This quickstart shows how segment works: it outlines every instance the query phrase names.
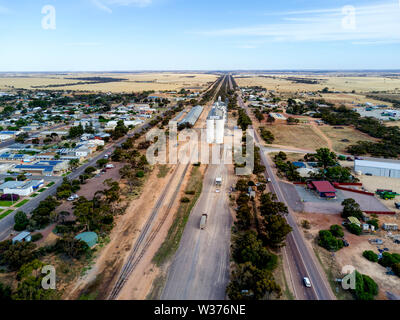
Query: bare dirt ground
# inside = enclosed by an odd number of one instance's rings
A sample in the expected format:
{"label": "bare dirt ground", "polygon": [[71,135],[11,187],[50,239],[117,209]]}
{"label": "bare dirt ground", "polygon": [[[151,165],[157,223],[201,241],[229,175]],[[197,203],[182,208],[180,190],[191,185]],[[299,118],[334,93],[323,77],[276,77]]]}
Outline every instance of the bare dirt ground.
{"label": "bare dirt ground", "polygon": [[[184,192],[190,175],[187,173],[181,187],[179,194],[175,199],[173,207],[171,208],[170,213],[155,238],[147,249],[146,253],[143,257],[130,276],[119,296],[117,300],[145,300],[150,291],[154,280],[165,270],[166,266],[163,266],[162,270],[152,263],[152,260],[157,251],[165,239],[174,220],[175,214],[180,204],[179,199],[184,196]],[[170,181],[169,185],[170,191],[166,198],[166,200],[157,218],[154,222],[154,226],[157,226],[159,222],[160,222],[168,204],[171,200],[174,192],[178,185],[181,174],[185,166],[181,165],[180,171],[176,173],[174,177]]]}
{"label": "bare dirt ground", "polygon": [[[389,189],[395,192],[400,193],[400,179],[384,177],[374,176],[368,176],[362,175],[357,177],[364,186],[364,188],[370,192],[376,192],[377,189]],[[386,205],[390,210],[400,213],[400,210],[396,209],[395,202],[400,202],[400,195],[394,200],[384,200],[380,199],[380,201]]]}
{"label": "bare dirt ground", "polygon": [[298,147],[300,146],[305,149],[310,150],[314,150],[323,147],[327,147],[328,145],[327,141],[318,134],[313,129],[310,125],[301,125],[303,124],[295,125],[279,124],[275,124],[270,126],[265,127],[274,134],[275,138],[274,144],[285,146]]}
{"label": "bare dirt ground", "polygon": [[[334,259],[339,268],[336,272],[340,272],[341,268],[347,265],[353,266],[361,273],[368,275],[376,281],[380,289],[378,299],[386,299],[385,292],[389,291],[400,295],[400,278],[394,276],[386,275],[386,269],[377,263],[373,263],[369,261],[362,256],[363,251],[367,250],[371,250],[378,254],[377,246],[369,243],[367,239],[376,238],[384,239],[384,244],[379,248],[388,248],[390,253],[400,253],[400,246],[395,244],[391,239],[387,238],[387,233],[384,231],[379,231],[374,234],[370,234],[359,236],[354,235],[344,230],[345,234],[345,238],[351,245],[342,249],[335,253]],[[300,225],[302,220],[308,220],[311,224],[311,229],[306,231],[305,235],[310,244],[314,242],[320,230],[327,230],[333,224],[341,225],[343,220],[339,214],[333,215],[320,214],[316,213],[311,214],[301,213],[296,213],[297,223]],[[396,220],[399,218],[386,216],[379,216],[380,223]],[[322,247],[317,250],[324,250]]]}
{"label": "bare dirt ground", "polygon": [[[374,142],[379,140],[375,139],[349,126],[345,126],[341,127],[343,129],[335,129],[334,126],[325,125],[323,126],[316,126],[319,130],[319,132],[325,136],[331,143],[331,149],[335,151],[340,153],[347,154],[346,150],[348,146],[355,144],[359,141],[370,141]],[[343,140],[349,140],[347,141],[341,141]]]}

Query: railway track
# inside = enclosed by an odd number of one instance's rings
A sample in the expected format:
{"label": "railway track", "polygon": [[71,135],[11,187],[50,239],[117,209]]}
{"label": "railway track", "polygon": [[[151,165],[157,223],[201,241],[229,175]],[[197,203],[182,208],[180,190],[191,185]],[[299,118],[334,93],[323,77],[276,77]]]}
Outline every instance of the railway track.
{"label": "railway track", "polygon": [[[168,205],[166,212],[155,229],[149,234],[151,227],[157,216],[162,205],[169,190],[169,184],[165,187],[161,196],[158,200],[154,209],[151,215],[147,221],[129,256],[127,261],[124,266],[116,283],[110,294],[108,299],[112,300],[116,299],[133,271],[143,257],[149,247],[164,223],[176,199],[190,164],[187,164],[181,176],[177,187]],[[173,175],[175,175],[179,167],[178,165],[174,170]]]}
{"label": "railway track", "polygon": [[[162,205],[169,190],[169,184],[165,187],[160,197],[157,201],[156,205],[139,236],[127,260],[120,273],[119,277],[110,294],[107,300],[115,300],[118,296],[135,268],[139,263],[143,257],[165,222],[175,202],[181,186],[189,168],[190,164],[187,164],[181,176],[177,187],[167,207],[166,211],[159,222],[156,228],[148,235]],[[216,92],[218,92],[226,75],[221,82],[220,78],[218,85]],[[174,176],[178,170],[179,166],[178,164],[171,175]],[[212,99],[215,99],[216,93],[215,93]]]}

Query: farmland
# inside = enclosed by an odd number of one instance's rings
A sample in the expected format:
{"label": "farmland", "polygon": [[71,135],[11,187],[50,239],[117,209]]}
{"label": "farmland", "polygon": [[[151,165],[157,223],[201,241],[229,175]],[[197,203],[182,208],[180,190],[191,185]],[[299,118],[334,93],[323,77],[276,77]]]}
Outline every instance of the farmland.
{"label": "farmland", "polygon": [[212,74],[192,73],[79,73],[57,74],[34,74],[25,73],[21,74],[0,74],[0,90],[8,90],[14,88],[33,89],[86,91],[101,92],[121,92],[158,91],[174,91],[183,89],[191,89],[196,91],[200,91],[216,80],[217,76]]}
{"label": "farmland", "polygon": [[280,92],[292,92],[315,91],[319,91],[326,87],[332,90],[342,91],[346,91],[350,92],[354,90],[358,93],[365,93],[373,91],[396,91],[400,90],[400,78],[378,76],[380,75],[362,76],[350,75],[346,76],[333,74],[334,75],[324,75],[320,74],[312,75],[297,75],[298,78],[304,79],[303,82],[300,82],[289,79],[293,78],[286,75],[277,75],[271,74],[266,76],[260,75],[236,76],[236,81],[239,86],[259,86],[264,87],[270,90],[274,90]]}
{"label": "farmland", "polygon": [[326,147],[327,145],[326,141],[317,134],[310,125],[300,125],[292,126],[284,124],[275,124],[267,127],[267,129],[271,131],[275,137],[274,144],[278,145],[296,147],[300,147],[305,149],[314,150],[322,147]]}
{"label": "farmland", "polygon": [[376,141],[378,140],[373,138],[349,126],[337,127],[342,129],[336,129],[332,126],[325,125],[320,127],[320,129],[327,137],[332,143],[333,150],[340,153],[345,153],[348,146],[355,144],[359,141]]}

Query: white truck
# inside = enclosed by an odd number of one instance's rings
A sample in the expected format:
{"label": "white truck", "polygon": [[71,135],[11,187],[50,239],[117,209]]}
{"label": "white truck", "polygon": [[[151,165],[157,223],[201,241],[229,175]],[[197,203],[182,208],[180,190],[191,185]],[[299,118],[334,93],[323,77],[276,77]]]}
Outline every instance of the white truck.
{"label": "white truck", "polygon": [[200,229],[203,230],[205,229],[207,224],[208,216],[207,214],[203,214],[200,221]]}
{"label": "white truck", "polygon": [[217,177],[216,180],[216,184],[217,186],[221,186],[222,184],[222,177]]}

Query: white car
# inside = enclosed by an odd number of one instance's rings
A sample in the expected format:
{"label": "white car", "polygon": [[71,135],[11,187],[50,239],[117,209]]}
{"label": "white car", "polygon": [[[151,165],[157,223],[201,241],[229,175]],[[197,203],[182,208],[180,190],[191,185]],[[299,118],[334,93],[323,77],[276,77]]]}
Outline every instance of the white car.
{"label": "white car", "polygon": [[216,189],[216,193],[220,193],[220,189]]}
{"label": "white car", "polygon": [[304,284],[307,288],[311,288],[311,283],[308,277],[304,277],[303,280]]}

